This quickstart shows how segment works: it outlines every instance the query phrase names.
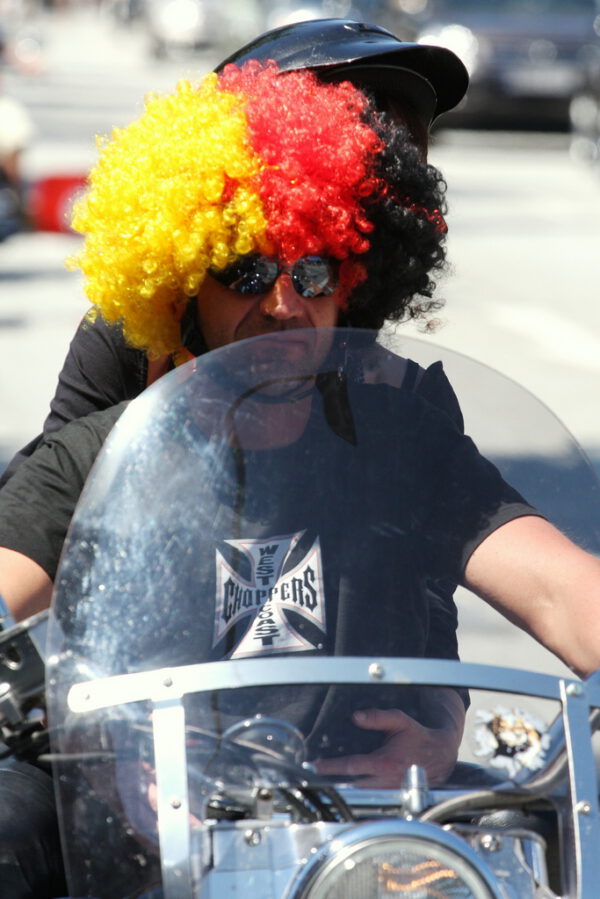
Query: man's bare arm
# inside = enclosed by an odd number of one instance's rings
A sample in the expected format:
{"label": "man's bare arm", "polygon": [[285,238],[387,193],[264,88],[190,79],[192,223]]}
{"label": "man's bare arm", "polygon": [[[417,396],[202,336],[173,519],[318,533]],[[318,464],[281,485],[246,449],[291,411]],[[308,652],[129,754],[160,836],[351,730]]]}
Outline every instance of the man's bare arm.
{"label": "man's bare arm", "polygon": [[0,546],[0,593],[13,617],[17,622],[49,607],[52,593],[53,585],[50,578],[43,568],[27,556],[13,550]]}
{"label": "man's bare arm", "polygon": [[533,636],[581,676],[587,676],[600,667],[600,560],[579,548],[552,525],[542,518],[526,516],[507,523],[491,534],[473,553],[465,569],[465,584],[499,611]]}

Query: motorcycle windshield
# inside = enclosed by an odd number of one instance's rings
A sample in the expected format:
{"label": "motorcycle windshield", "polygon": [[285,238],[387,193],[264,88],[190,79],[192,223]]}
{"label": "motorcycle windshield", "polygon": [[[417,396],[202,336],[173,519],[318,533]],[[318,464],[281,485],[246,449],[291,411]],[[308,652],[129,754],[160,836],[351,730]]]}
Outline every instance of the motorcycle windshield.
{"label": "motorcycle windshield", "polygon": [[[506,781],[515,786],[541,773],[561,748],[559,679],[569,672],[465,589],[463,577],[471,555],[488,535],[517,517],[542,514],[592,553],[600,548],[599,488],[587,460],[554,415],[516,384],[471,360],[419,340],[362,331],[321,329],[285,332],[242,341],[193,360],[165,376],[126,408],[109,436],[83,491],[63,550],[50,620],[47,697],[62,835],[71,893],[75,896],[230,896],[245,888],[252,896],[308,895],[288,891],[301,859],[329,838],[322,829],[354,817],[347,809],[393,800],[400,808],[411,776],[430,797]],[[269,821],[272,829],[305,826],[307,836],[287,852],[259,847],[246,823]],[[402,730],[434,734],[434,745],[422,739],[402,749]],[[450,896],[494,896],[466,887]],[[462,742],[452,734],[467,709]],[[356,895],[323,891],[318,896]]]}

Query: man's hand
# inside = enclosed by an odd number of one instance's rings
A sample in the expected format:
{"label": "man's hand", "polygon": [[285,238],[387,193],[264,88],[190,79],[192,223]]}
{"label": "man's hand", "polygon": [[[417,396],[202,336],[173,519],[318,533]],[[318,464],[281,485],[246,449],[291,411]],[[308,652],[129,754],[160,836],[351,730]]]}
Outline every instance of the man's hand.
{"label": "man's hand", "polygon": [[455,728],[432,728],[424,726],[400,710],[369,709],[355,712],[352,719],[355,725],[365,729],[380,731],[385,734],[381,747],[369,754],[318,760],[313,763],[319,774],[361,776],[356,785],[363,788],[397,789],[401,787],[406,770],[412,764],[419,764],[426,770],[430,784],[440,783],[446,780],[455,765],[460,737]]}

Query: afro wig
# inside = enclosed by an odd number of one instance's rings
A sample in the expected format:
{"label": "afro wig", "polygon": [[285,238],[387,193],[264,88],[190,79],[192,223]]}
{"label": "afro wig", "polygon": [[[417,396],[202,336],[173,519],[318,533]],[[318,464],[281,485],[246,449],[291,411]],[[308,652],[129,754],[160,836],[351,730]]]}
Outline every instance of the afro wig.
{"label": "afro wig", "polygon": [[351,324],[376,328],[386,319],[424,314],[432,309],[430,271],[444,267],[443,182],[437,171],[422,161],[407,132],[350,83],[324,84],[310,71],[279,73],[275,65],[249,62],[240,69],[230,65],[219,75],[209,74],[197,86],[182,80],[172,95],[148,97],[142,117],[99,143],[101,157],[90,173],[88,190],[75,206],[72,227],[86,236],[82,251],[67,264],[83,269],[86,292],[95,310],[109,322],[120,322],[127,342],[153,356],[177,352],[181,345],[180,320],[190,298],[196,296],[209,269],[222,269],[238,257],[253,252],[269,253],[289,263],[304,255],[322,254],[340,260],[340,284],[336,297]]}

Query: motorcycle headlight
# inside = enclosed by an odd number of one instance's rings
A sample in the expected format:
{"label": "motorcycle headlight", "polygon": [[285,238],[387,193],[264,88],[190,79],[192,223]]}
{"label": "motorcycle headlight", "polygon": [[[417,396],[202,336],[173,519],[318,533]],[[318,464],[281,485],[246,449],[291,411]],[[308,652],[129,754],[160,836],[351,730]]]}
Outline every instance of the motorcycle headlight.
{"label": "motorcycle headlight", "polygon": [[466,843],[437,827],[417,822],[379,822],[357,825],[332,841],[307,864],[289,899],[387,899],[398,896],[408,899],[496,899],[501,893],[492,871],[488,871]]}

